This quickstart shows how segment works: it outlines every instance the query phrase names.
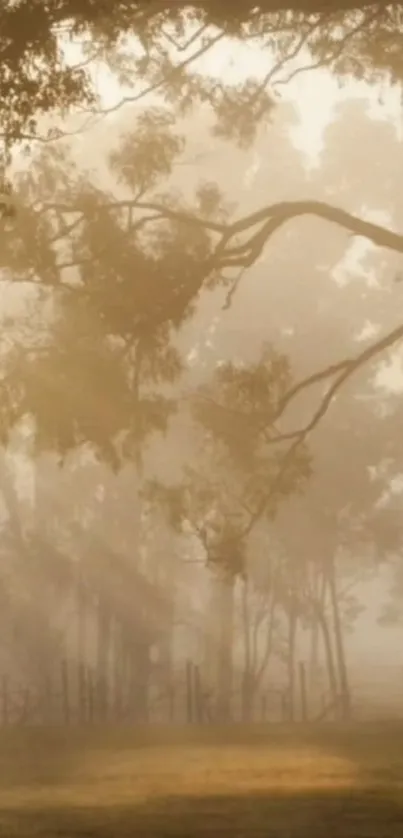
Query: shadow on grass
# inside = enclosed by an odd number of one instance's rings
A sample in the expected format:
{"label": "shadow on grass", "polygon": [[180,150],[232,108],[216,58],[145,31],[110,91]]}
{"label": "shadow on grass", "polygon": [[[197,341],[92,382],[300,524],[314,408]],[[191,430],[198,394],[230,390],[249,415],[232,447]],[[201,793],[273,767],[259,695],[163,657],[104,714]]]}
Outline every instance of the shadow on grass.
{"label": "shadow on grass", "polygon": [[399,803],[368,788],[368,790],[300,793],[229,795],[194,797],[176,795],[169,798],[156,798],[152,801],[125,807],[108,807],[104,805],[88,810],[55,810],[7,813],[3,811],[0,815],[0,835],[10,838],[87,838],[223,838],[308,838],[398,838],[403,832],[403,808]]}
{"label": "shadow on grass", "polygon": [[[301,742],[315,747],[324,754],[332,754],[349,760],[354,766],[362,782],[372,785],[380,781],[387,787],[389,781],[403,780],[403,722],[393,720],[376,723],[368,723],[332,724],[307,727],[305,731],[301,730]],[[298,732],[294,741],[298,741]],[[403,822],[401,833],[403,837]]]}
{"label": "shadow on grass", "polygon": [[[377,725],[264,727],[118,729],[48,729],[3,731],[0,736],[0,838],[128,838],[226,838],[343,838],[398,838],[403,835],[403,724],[386,723]],[[194,776],[196,785],[181,793],[181,783]],[[119,800],[121,782],[130,795]],[[335,757],[346,761],[339,769],[331,759]],[[203,782],[203,791],[196,787],[198,780]],[[303,780],[309,784],[301,790]]]}
{"label": "shadow on grass", "polygon": [[117,755],[131,754],[141,760],[142,754],[157,749],[166,749],[168,753],[180,750],[186,760],[186,752],[195,748],[205,748],[214,767],[214,752],[235,748],[241,753],[245,748],[245,759],[263,750],[270,766],[270,750],[280,750],[285,754],[295,753],[299,748],[314,748],[316,752],[348,759],[354,766],[363,783],[373,785],[379,777],[385,786],[389,776],[394,778],[403,771],[403,722],[386,722],[377,724],[268,726],[261,725],[249,726],[235,725],[218,728],[211,726],[200,728],[185,727],[123,728],[65,728],[7,729],[0,732],[0,790],[31,786],[65,784],[76,777],[84,758],[89,755],[96,760],[101,759],[106,762]]}

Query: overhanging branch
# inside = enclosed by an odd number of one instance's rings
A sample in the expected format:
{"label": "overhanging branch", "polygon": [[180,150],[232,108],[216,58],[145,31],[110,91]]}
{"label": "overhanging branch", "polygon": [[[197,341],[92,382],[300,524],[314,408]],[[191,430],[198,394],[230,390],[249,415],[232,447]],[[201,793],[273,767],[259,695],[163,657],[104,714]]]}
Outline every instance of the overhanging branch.
{"label": "overhanging branch", "polygon": [[[282,482],[298,450],[306,441],[308,437],[324,416],[337,393],[350,377],[356,373],[362,366],[384,351],[403,339],[403,325],[400,325],[355,357],[339,364],[339,373],[326,392],[323,398],[308,424],[303,428],[289,435],[277,436],[272,442],[292,440],[291,444],[284,456],[279,471],[267,492],[262,498],[245,526],[243,533],[244,537],[250,533],[256,523],[265,513],[272,499],[281,488]],[[293,397],[311,384],[333,374],[337,365],[333,365],[314,375],[307,378],[292,390],[292,397],[285,397],[272,421],[278,420]]]}
{"label": "overhanging branch", "polygon": [[314,383],[326,377],[331,377],[338,370],[336,377],[327,390],[319,406],[306,426],[302,429],[291,434],[280,435],[271,441],[276,442],[293,438],[304,442],[308,434],[316,427],[327,411],[336,394],[351,376],[371,360],[403,339],[403,325],[399,325],[395,329],[354,357],[329,367],[318,373],[309,377],[291,389],[282,401],[274,421],[278,420],[285,410],[287,406],[295,396]]}
{"label": "overhanging branch", "polygon": [[[225,235],[225,246],[220,248],[218,253],[219,267],[246,267],[252,265],[261,254],[266,244],[275,233],[288,222],[299,217],[308,216],[313,216],[340,226],[354,235],[365,237],[377,245],[403,253],[403,235],[378,224],[363,219],[350,212],[321,201],[312,200],[279,202],[255,212],[228,226]],[[250,238],[240,244],[231,244],[234,238],[253,230],[258,226],[257,232],[251,232]]]}
{"label": "overhanging branch", "polygon": [[[175,220],[188,225],[197,225],[209,229],[218,235],[218,241],[209,263],[211,271],[228,267],[248,267],[254,264],[273,235],[288,222],[302,216],[311,216],[327,221],[344,229],[354,236],[364,237],[379,246],[403,253],[403,235],[378,224],[364,219],[343,209],[319,200],[306,200],[279,202],[263,208],[230,224],[207,219],[185,210],[175,210],[155,201],[139,201],[134,199],[125,201],[113,201],[99,205],[89,212],[78,203],[45,203],[39,212],[54,210],[67,214],[80,213],[90,220],[91,216],[104,212],[112,212],[117,209],[131,206],[135,209],[157,213],[163,218]],[[237,245],[236,240],[249,232],[249,238]]]}

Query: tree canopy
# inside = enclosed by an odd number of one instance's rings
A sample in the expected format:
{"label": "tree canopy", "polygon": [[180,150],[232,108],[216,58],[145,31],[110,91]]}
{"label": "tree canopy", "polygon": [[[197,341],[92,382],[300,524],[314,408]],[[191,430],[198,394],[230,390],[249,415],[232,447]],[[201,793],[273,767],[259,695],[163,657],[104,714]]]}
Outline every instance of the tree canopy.
{"label": "tree canopy", "polygon": [[[239,0],[230,4],[221,0],[174,0],[121,0],[112,4],[87,0],[7,0],[0,9],[1,55],[0,84],[0,128],[8,149],[14,142],[37,137],[40,117],[58,111],[66,114],[77,107],[95,112],[101,108],[90,67],[97,61],[106,62],[124,83],[142,79],[143,89],[135,93],[135,99],[160,88],[186,106],[198,97],[210,101],[227,120],[242,106],[244,124],[250,127],[271,104],[275,85],[284,83],[294,73],[325,66],[331,67],[341,78],[347,76],[372,80],[387,79],[393,83],[401,81],[402,2],[360,2],[353,0],[267,0],[258,4],[248,0]],[[191,69],[195,61],[221,41],[231,39],[259,44],[267,53],[267,72],[263,80],[250,79],[234,96],[215,81],[198,77]],[[85,57],[74,65],[66,59],[65,45],[73,38],[81,39]],[[127,48],[128,38],[138,47],[134,50]]]}
{"label": "tree canopy", "polygon": [[[7,293],[17,289],[26,308],[7,324],[1,345],[0,432],[4,447],[28,416],[33,420],[36,461],[43,465],[43,451],[57,453],[71,481],[68,510],[55,516],[54,532],[31,536],[32,556],[44,569],[27,579],[27,608],[22,608],[20,623],[32,621],[38,596],[35,577],[49,579],[56,590],[58,572],[73,599],[77,567],[84,593],[92,592],[90,608],[98,614],[102,638],[112,615],[126,645],[132,642],[132,618],[147,654],[154,635],[150,625],[165,625],[155,592],[148,555],[151,525],[165,514],[161,589],[168,585],[166,551],[183,560],[174,538],[194,536],[209,567],[226,571],[223,673],[229,673],[232,596],[239,589],[260,604],[270,638],[274,631],[291,676],[295,661],[295,631],[319,621],[326,644],[333,619],[341,687],[344,668],[339,620],[351,623],[357,608],[338,586],[371,569],[401,546],[401,527],[388,497],[389,477],[400,472],[400,403],[376,388],[380,362],[403,338],[390,253],[403,253],[401,196],[396,184],[396,136],[391,126],[372,124],[360,104],[341,107],[326,135],[326,148],[315,172],[307,172],[288,135],[293,115],[276,102],[275,89],[298,72],[327,65],[339,77],[400,81],[400,5],[337,3],[148,3],[11,3],[2,6],[4,49],[2,124],[6,151],[27,137],[44,139],[13,178],[14,217],[2,218],[0,268]],[[73,143],[52,143],[66,126],[45,130],[45,115],[102,115],[91,70],[98,61],[110,67],[121,84],[134,88],[109,110],[143,99],[105,159],[103,176],[76,164]],[[231,85],[198,70],[197,59],[225,40],[259,44],[267,75]],[[192,136],[205,129],[201,144],[214,137],[215,164],[180,177]],[[331,279],[356,239],[375,245],[364,254],[365,283],[350,265],[344,287]],[[21,539],[9,502],[6,553],[14,552],[15,574],[19,579]],[[255,152],[261,164],[248,195],[243,177]],[[216,330],[203,335],[202,307],[215,312]],[[69,38],[78,40],[83,55],[73,68],[68,53]],[[63,541],[69,557],[50,550],[56,568],[47,566],[51,540]],[[370,215],[376,208],[389,216],[385,224]],[[254,287],[254,305],[244,288]],[[132,587],[138,594],[132,616]],[[165,465],[173,448],[175,465]],[[159,92],[158,103],[145,97]]]}

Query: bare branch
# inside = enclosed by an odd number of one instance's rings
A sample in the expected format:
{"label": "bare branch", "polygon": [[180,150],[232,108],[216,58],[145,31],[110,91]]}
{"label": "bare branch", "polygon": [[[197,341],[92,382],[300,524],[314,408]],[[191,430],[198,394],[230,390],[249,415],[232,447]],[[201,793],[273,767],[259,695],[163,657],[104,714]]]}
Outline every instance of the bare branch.
{"label": "bare branch", "polygon": [[[224,223],[201,218],[184,210],[176,210],[172,209],[166,205],[151,201],[140,201],[136,198],[133,199],[107,202],[98,205],[95,209],[91,210],[91,214],[93,217],[106,212],[111,212],[121,209],[128,209],[148,211],[153,214],[143,222],[161,219],[168,219],[193,226],[196,225],[210,230],[223,235],[227,228]],[[87,216],[87,211],[81,206],[79,202],[70,204],[58,202],[45,202],[37,212],[43,214],[50,211],[56,211],[65,215],[80,214],[80,218]]]}
{"label": "bare branch", "polygon": [[[263,497],[246,525],[242,534],[244,537],[251,532],[255,524],[265,513],[272,499],[281,486],[282,481],[289,467],[293,462],[296,452],[305,442],[307,438],[326,413],[334,397],[343,384],[366,363],[374,357],[403,339],[403,325],[400,325],[374,344],[352,359],[345,366],[327,391],[321,403],[308,424],[302,429],[292,435],[293,441],[283,458],[281,466],[267,493]],[[274,422],[284,411],[284,407],[280,408]],[[312,383],[312,375],[307,381],[307,386]],[[284,435],[283,441],[292,437]],[[301,381],[299,392],[303,389]],[[275,441],[282,441],[278,436]],[[326,370],[322,374],[323,378]]]}
{"label": "bare branch", "polygon": [[187,40],[184,44],[178,43],[163,27],[161,31],[163,35],[178,51],[183,52],[187,50],[191,45],[201,37],[203,33],[209,29],[209,24],[202,24]]}
{"label": "bare branch", "polygon": [[[254,263],[273,234],[289,221],[299,217],[310,215],[332,223],[349,231],[352,235],[365,237],[379,246],[403,253],[403,235],[378,224],[363,219],[347,211],[324,202],[316,200],[289,201],[273,204],[242,218],[230,224],[209,220],[185,210],[173,210],[163,203],[131,200],[109,202],[98,206],[92,211],[96,214],[130,206],[142,210],[147,210],[173,220],[180,221],[185,224],[201,226],[222,235],[210,260],[212,270],[225,267],[248,267]],[[40,212],[55,210],[65,213],[84,212],[79,203],[66,204],[49,202],[43,205]],[[259,229],[243,244],[228,246],[232,240],[260,225]]]}
{"label": "bare branch", "polygon": [[263,81],[264,86],[271,83],[275,86],[283,83],[280,78],[277,82],[275,79],[276,74],[286,66],[291,61],[299,55],[308,41],[310,37],[319,27],[322,22],[316,20],[311,24],[298,40],[294,47],[278,61],[276,63],[265,77]]}
{"label": "bare branch", "polygon": [[[267,435],[265,439],[267,444],[276,444],[287,441],[304,441],[309,433],[316,427],[327,411],[337,392],[347,380],[369,361],[403,339],[403,324],[399,326],[354,357],[350,358],[329,366],[305,378],[289,389],[280,402],[278,408],[270,419],[262,415],[262,430],[268,427],[272,428],[284,414],[290,403],[301,393],[321,381],[337,376],[333,382],[328,388],[312,418],[304,428],[283,434],[276,428],[276,436]],[[197,398],[231,415],[240,416],[246,419],[256,417],[256,412],[244,412],[220,403],[206,394],[198,393]]]}
{"label": "bare branch", "polygon": [[228,310],[231,306],[235,295],[241,283],[244,274],[245,268],[241,268],[238,273],[233,284],[230,289],[226,296],[225,302],[222,307],[223,310]]}
{"label": "bare branch", "polygon": [[[310,432],[316,427],[327,411],[337,392],[347,380],[369,361],[403,339],[403,325],[400,325],[386,335],[353,358],[328,368],[315,375],[310,377],[293,389],[293,397],[304,389],[304,385],[311,386],[315,378],[316,382],[327,375],[334,374],[335,367],[339,366],[340,371],[332,385],[328,389],[320,405],[307,425],[301,430],[296,432],[292,435],[286,435],[278,437],[273,441],[277,442],[293,436],[303,441]],[[290,400],[284,399],[274,420],[275,421],[281,416]]]}
{"label": "bare branch", "polygon": [[221,31],[213,36],[197,50],[181,62],[173,67],[170,71],[162,74],[156,81],[134,94],[124,96],[114,105],[108,108],[102,109],[88,109],[88,112],[95,116],[102,118],[113,113],[115,113],[127,104],[133,104],[141,100],[148,95],[156,92],[162,88],[173,79],[180,72],[207,52],[217,43],[225,37],[225,32]]}
{"label": "bare branch", "polygon": [[307,388],[312,385],[330,377],[335,374],[344,370],[349,367],[352,359],[348,359],[329,366],[313,374],[299,382],[291,388],[290,388],[281,401],[281,413],[283,413],[286,406],[294,397]]}
{"label": "bare branch", "polygon": [[[361,31],[379,18],[379,9],[377,9],[371,14],[363,14],[362,19],[358,25],[352,28],[343,36],[330,53],[322,59],[307,65],[296,68],[289,76],[283,79],[279,79],[276,83],[278,85],[286,85],[297,76],[303,73],[313,70],[329,66],[341,56],[344,51],[348,41]],[[318,23],[315,28],[319,25]]]}
{"label": "bare branch", "polygon": [[[363,219],[347,211],[324,202],[313,200],[297,201],[280,202],[253,213],[227,227],[224,241],[217,254],[220,267],[229,266],[246,267],[252,265],[261,254],[266,243],[286,222],[301,216],[312,215],[342,227],[354,235],[361,236],[369,239],[375,244],[403,253],[403,235],[392,231],[382,226]],[[234,238],[260,224],[262,225],[258,231],[252,235],[245,243],[225,249],[229,242]]]}

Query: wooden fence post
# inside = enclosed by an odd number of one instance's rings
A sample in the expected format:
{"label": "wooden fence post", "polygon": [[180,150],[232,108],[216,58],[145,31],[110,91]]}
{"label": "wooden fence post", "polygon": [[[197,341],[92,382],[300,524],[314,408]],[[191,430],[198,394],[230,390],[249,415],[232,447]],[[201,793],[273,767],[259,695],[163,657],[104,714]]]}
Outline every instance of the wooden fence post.
{"label": "wooden fence post", "polygon": [[268,694],[264,693],[261,697],[261,720],[264,724],[265,723],[267,719],[267,695]]}
{"label": "wooden fence post", "polygon": [[203,724],[204,720],[204,707],[202,687],[200,672],[199,666],[194,665],[193,669],[194,673],[194,681],[193,679],[194,689],[195,706],[196,716],[196,720],[198,724]]}
{"label": "wooden fence post", "polygon": [[42,703],[42,722],[48,725],[52,723],[53,719],[53,687],[49,671],[46,675],[43,687],[43,692],[41,697]]}
{"label": "wooden fence post", "polygon": [[9,722],[9,686],[8,677],[5,675],[3,675],[2,680],[2,725],[7,726]]}
{"label": "wooden fence post", "polygon": [[192,662],[188,660],[186,663],[186,700],[187,722],[192,725],[194,719],[193,716],[193,683],[192,674],[193,676],[192,668],[193,670]]}
{"label": "wooden fence post", "polygon": [[290,721],[290,716],[288,696],[288,690],[283,690],[280,697],[281,701],[281,718],[282,722]]}
{"label": "wooden fence post", "polygon": [[80,724],[85,724],[87,717],[87,685],[86,670],[84,662],[80,662],[78,666],[78,715]]}
{"label": "wooden fence post", "polygon": [[70,720],[70,707],[69,684],[69,677],[67,660],[63,658],[61,666],[61,676],[62,698],[62,705],[63,719],[65,724],[69,726]]}
{"label": "wooden fence post", "polygon": [[299,664],[300,696],[301,694],[301,718],[303,722],[307,721],[308,714],[307,709],[307,701],[306,678],[306,674],[305,665],[302,661]]}
{"label": "wooden fence post", "polygon": [[169,681],[168,690],[168,713],[169,723],[174,723],[175,719],[175,680],[171,677]]}
{"label": "wooden fence post", "polygon": [[22,707],[22,711],[20,719],[21,723],[25,723],[29,725],[30,719],[31,697],[31,689],[27,686],[23,691]]}
{"label": "wooden fence post", "polygon": [[87,698],[88,720],[89,724],[94,722],[95,711],[94,690],[93,674],[91,669],[87,667],[87,675],[86,679],[87,687]]}

